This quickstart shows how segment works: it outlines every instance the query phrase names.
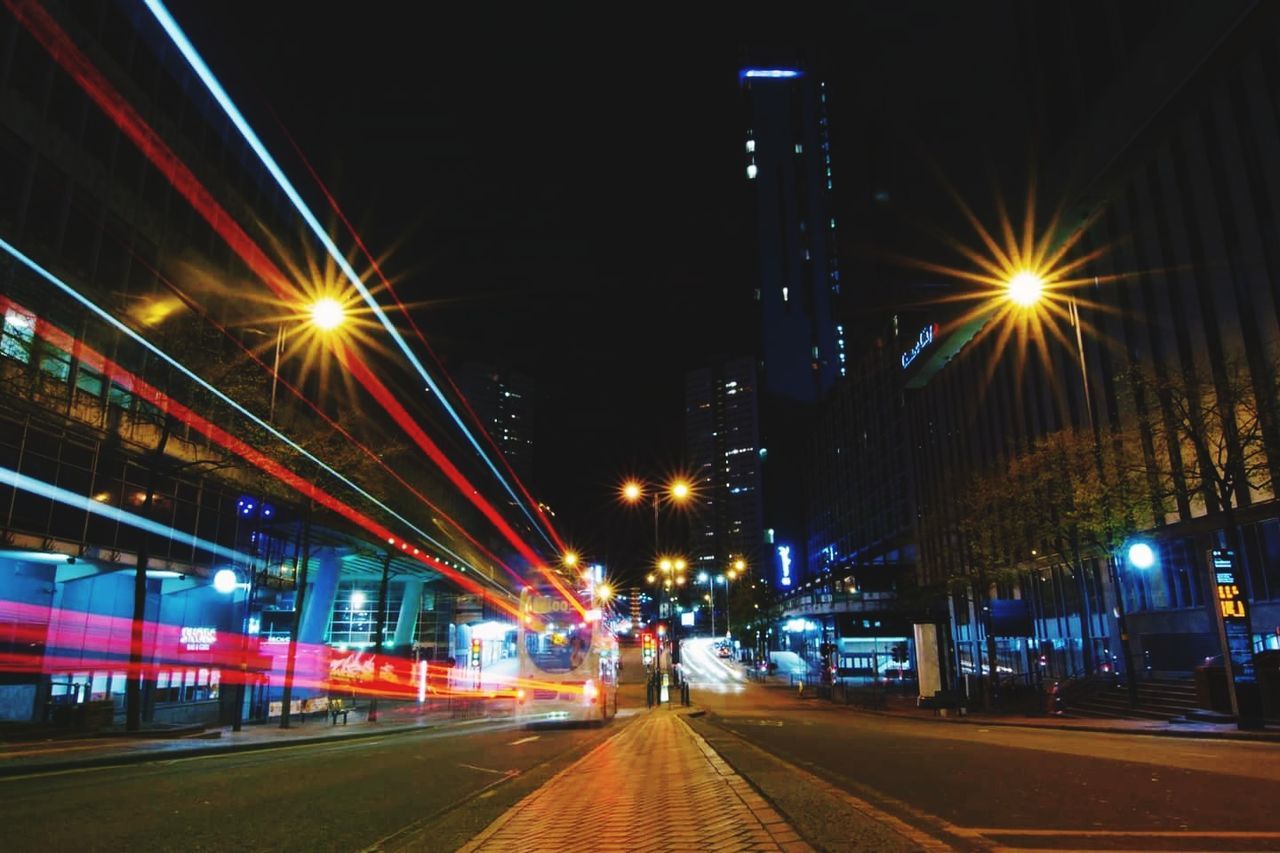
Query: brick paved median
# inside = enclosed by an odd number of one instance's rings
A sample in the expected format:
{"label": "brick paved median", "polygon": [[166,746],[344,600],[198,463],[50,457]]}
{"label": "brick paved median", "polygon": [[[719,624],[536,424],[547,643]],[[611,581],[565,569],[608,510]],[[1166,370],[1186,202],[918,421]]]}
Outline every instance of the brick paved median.
{"label": "brick paved median", "polygon": [[695,851],[812,851],[752,787],[719,758],[712,749],[671,710],[652,710],[520,801],[464,846],[461,851]]}

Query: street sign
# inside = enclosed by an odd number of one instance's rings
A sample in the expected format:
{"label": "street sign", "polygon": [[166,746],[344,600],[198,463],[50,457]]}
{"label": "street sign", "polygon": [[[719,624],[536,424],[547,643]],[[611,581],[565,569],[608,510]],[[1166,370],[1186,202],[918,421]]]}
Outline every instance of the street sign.
{"label": "street sign", "polygon": [[1240,728],[1260,728],[1262,724],[1260,702],[1255,675],[1251,624],[1249,606],[1242,589],[1233,551],[1229,549],[1211,549],[1208,554],[1217,603],[1215,611],[1220,642],[1223,650],[1223,664],[1228,685],[1232,709]]}
{"label": "street sign", "polygon": [[1233,552],[1226,549],[1212,549],[1210,556],[1213,567],[1219,616],[1225,640],[1225,649],[1231,658],[1237,679],[1242,677],[1252,681],[1254,677],[1252,635],[1248,603],[1238,581]]}

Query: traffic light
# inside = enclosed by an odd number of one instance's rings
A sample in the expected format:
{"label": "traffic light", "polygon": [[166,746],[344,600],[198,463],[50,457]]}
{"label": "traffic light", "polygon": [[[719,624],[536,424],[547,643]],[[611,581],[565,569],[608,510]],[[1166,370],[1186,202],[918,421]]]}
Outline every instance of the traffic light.
{"label": "traffic light", "polygon": [[470,657],[469,664],[471,668],[478,668],[481,666],[482,654],[482,640],[478,638],[473,638],[470,643]]}
{"label": "traffic light", "polygon": [[654,635],[649,632],[642,633],[642,661],[645,666],[652,664],[655,658],[656,650],[656,641]]}

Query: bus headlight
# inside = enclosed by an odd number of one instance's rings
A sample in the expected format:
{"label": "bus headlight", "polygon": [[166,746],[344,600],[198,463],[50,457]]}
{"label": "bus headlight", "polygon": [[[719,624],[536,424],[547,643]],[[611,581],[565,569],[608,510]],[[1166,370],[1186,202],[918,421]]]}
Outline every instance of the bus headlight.
{"label": "bus headlight", "polygon": [[515,694],[517,702],[523,703],[526,697],[525,690],[521,688],[517,689]]}

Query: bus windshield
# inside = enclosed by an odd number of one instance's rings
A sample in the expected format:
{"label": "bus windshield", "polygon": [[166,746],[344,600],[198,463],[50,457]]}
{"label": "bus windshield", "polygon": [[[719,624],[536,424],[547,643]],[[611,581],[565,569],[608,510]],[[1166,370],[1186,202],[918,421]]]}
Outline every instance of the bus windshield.
{"label": "bus windshield", "polygon": [[591,649],[592,625],[560,625],[548,624],[542,631],[527,629],[524,634],[524,651],[528,659],[540,670],[550,673],[563,673],[576,669],[584,663]]}
{"label": "bus windshield", "polygon": [[591,651],[595,632],[599,623],[585,623],[567,600],[551,589],[527,589],[522,596],[522,611],[525,616],[520,649],[523,658],[545,673],[567,673],[580,667],[587,659]]}

